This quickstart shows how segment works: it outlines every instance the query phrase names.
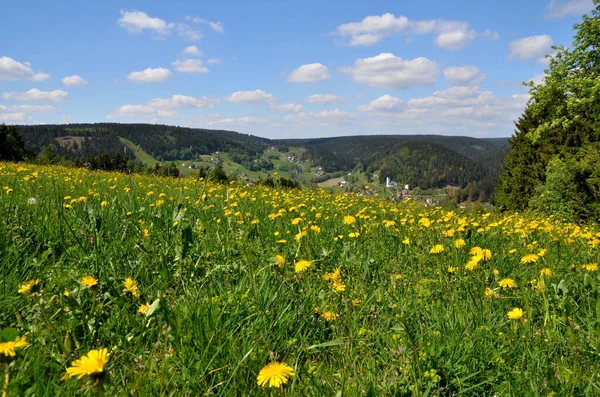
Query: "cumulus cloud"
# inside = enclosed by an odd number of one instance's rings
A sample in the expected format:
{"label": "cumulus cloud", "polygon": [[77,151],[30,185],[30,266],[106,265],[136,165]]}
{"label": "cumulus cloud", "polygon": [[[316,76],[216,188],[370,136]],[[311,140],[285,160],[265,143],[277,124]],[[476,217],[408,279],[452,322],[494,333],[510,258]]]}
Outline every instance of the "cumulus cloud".
{"label": "cumulus cloud", "polygon": [[204,96],[199,98],[182,95],[174,95],[170,98],[155,98],[148,102],[148,106],[160,110],[172,110],[182,108],[205,108],[207,107],[212,108],[215,104],[219,102],[219,99],[207,97]]}
{"label": "cumulus cloud", "polygon": [[173,118],[177,117],[177,112],[173,111],[169,111],[161,110],[148,106],[142,105],[135,105],[129,104],[120,107],[106,117],[109,119],[120,118]]}
{"label": "cumulus cloud", "polygon": [[304,64],[292,71],[288,76],[288,81],[292,82],[301,83],[308,83],[324,81],[329,80],[330,76],[328,68],[320,63]]}
{"label": "cumulus cloud", "polygon": [[314,94],[309,96],[306,100],[306,102],[313,104],[323,104],[330,103],[343,102],[344,100],[343,98],[335,94]]}
{"label": "cumulus cloud", "polygon": [[153,82],[164,81],[172,77],[172,73],[169,69],[165,68],[147,68],[146,70],[133,72],[128,75],[128,79],[140,83]]}
{"label": "cumulus cloud", "polygon": [[390,88],[405,89],[413,86],[434,84],[439,73],[440,69],[439,65],[435,62],[423,57],[416,58],[412,60],[405,60],[390,53],[382,53],[374,57],[355,60],[354,66],[342,67],[339,70],[352,76],[353,80],[358,83],[380,88]]}
{"label": "cumulus cloud", "polygon": [[33,71],[29,62],[21,63],[9,57],[3,56],[0,59],[0,81],[27,80],[40,81],[48,79],[51,75],[39,72],[37,73]]}
{"label": "cumulus cloud", "polygon": [[511,41],[508,45],[509,54],[507,55],[508,59],[517,59],[522,61],[536,58],[543,57],[550,52],[553,43],[552,38],[546,34],[544,35],[531,36]]}
{"label": "cumulus cloud", "polygon": [[288,115],[283,119],[286,121],[298,123],[306,123],[310,121],[318,121],[327,123],[329,119],[330,120],[350,120],[356,118],[356,115],[352,113],[341,110],[337,108],[333,110],[325,110],[318,112],[300,112],[293,114]]}
{"label": "cumulus cloud", "polygon": [[88,82],[81,77],[77,75],[71,75],[73,76],[68,76],[63,78],[62,81],[63,84],[68,87],[79,86],[87,84]]}
{"label": "cumulus cloud", "polygon": [[0,105],[0,122],[11,123],[15,123],[32,122],[33,118],[29,113],[50,112],[57,110],[53,106],[45,105],[41,106],[37,105],[20,105],[6,106]]}
{"label": "cumulus cloud", "polygon": [[187,16],[186,19],[195,23],[200,23],[208,25],[211,29],[217,32],[222,33],[224,32],[224,26],[222,22],[217,22],[209,21],[205,19],[196,16],[194,17]]}
{"label": "cumulus cloud", "polygon": [[149,30],[157,34],[166,35],[170,33],[170,30],[173,26],[169,24],[164,20],[156,17],[149,17],[147,13],[135,10],[127,11],[122,9],[120,11],[121,17],[118,21],[119,26],[127,30],[131,33],[140,33],[145,30]]}
{"label": "cumulus cloud", "polygon": [[203,54],[198,48],[197,46],[193,45],[192,45],[185,48],[184,49],[182,53],[186,55],[197,56],[202,56]]}
{"label": "cumulus cloud", "polygon": [[385,112],[391,112],[400,111],[403,101],[399,98],[394,97],[388,94],[386,94],[374,100],[368,104],[357,107],[359,111],[372,113]]}
{"label": "cumulus cloud", "polygon": [[219,58],[209,58],[207,61],[208,64],[218,64],[222,63],[222,60]]}
{"label": "cumulus cloud", "polygon": [[269,103],[275,100],[274,96],[262,90],[256,90],[254,91],[241,91],[235,92],[229,96],[225,97],[225,100],[235,103],[246,104],[252,104]]}
{"label": "cumulus cloud", "polygon": [[547,6],[544,15],[547,19],[558,19],[570,16],[581,16],[582,14],[590,12],[594,7],[593,0],[551,0]]}
{"label": "cumulus cloud", "polygon": [[478,67],[472,66],[463,66],[461,67],[448,67],[443,70],[444,76],[454,84],[459,85],[468,85],[477,84],[483,82],[486,78],[485,74],[481,73]]}
{"label": "cumulus cloud", "polygon": [[298,104],[290,103],[285,103],[283,104],[271,105],[270,108],[272,111],[283,112],[298,112],[302,109],[302,105]]}
{"label": "cumulus cloud", "polygon": [[61,90],[47,91],[41,91],[35,88],[29,90],[26,92],[6,92],[2,95],[5,100],[28,101],[50,101],[57,102],[65,100],[68,96],[67,92]]}
{"label": "cumulus cloud", "polygon": [[377,43],[386,37],[395,33],[412,34],[427,34],[432,33],[436,35],[434,41],[439,47],[454,50],[460,49],[475,39],[478,35],[467,22],[438,19],[434,20],[411,20],[404,16],[396,16],[390,13],[386,13],[382,15],[367,16],[362,21],[343,24],[337,27],[335,34],[343,44],[354,46],[369,46]]}
{"label": "cumulus cloud", "polygon": [[209,69],[205,67],[200,59],[188,59],[186,60],[177,60],[172,63],[174,70],[184,73],[208,73]]}

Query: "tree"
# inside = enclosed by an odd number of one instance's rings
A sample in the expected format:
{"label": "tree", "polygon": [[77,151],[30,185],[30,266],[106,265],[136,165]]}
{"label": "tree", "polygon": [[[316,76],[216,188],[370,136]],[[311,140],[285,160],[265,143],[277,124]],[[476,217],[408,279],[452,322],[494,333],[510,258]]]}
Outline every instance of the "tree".
{"label": "tree", "polygon": [[[496,203],[506,209],[524,209],[532,204],[536,209],[550,214],[558,212],[573,220],[598,219],[600,215],[593,204],[600,186],[597,177],[597,165],[593,163],[597,150],[596,143],[600,141],[600,57],[600,0],[594,0],[595,9],[588,15],[583,15],[581,23],[574,25],[575,35],[571,47],[553,47],[557,54],[551,58],[543,83],[536,85],[530,81],[530,100],[523,115],[517,124],[517,130],[510,141],[511,153],[507,156],[496,194]],[[565,189],[575,189],[567,195],[558,192],[562,183],[566,183]],[[585,211],[572,212],[566,208],[587,205]],[[550,196],[543,200],[536,196],[550,192]]]}
{"label": "tree", "polygon": [[7,161],[21,161],[34,156],[31,153],[25,149],[24,143],[14,126],[7,127],[5,124],[0,124],[0,160]]}

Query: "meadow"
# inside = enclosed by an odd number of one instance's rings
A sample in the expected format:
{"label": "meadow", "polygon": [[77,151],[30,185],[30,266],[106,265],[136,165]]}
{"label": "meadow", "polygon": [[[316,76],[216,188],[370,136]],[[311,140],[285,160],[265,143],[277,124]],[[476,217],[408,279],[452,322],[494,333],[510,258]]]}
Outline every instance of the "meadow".
{"label": "meadow", "polygon": [[219,185],[193,178],[172,179],[0,162],[0,387],[4,396],[60,396],[91,395],[122,396],[403,396],[457,395],[502,396],[600,394],[600,289],[598,271],[600,234],[594,226],[580,226],[530,214],[506,214],[430,209],[416,202],[395,203],[380,199],[330,194],[322,190],[279,190],[239,184]]}

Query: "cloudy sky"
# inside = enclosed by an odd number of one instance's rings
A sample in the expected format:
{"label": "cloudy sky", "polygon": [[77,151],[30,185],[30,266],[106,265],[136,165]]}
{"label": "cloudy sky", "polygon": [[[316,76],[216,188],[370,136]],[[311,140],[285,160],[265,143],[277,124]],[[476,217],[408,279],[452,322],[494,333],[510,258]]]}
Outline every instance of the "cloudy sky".
{"label": "cloudy sky", "polygon": [[92,1],[57,1],[15,2],[3,6],[0,28],[0,123],[15,124],[90,122],[146,122],[216,129],[227,129],[272,138],[380,134],[436,134],[486,137],[511,136],[514,119],[521,113],[527,100],[527,90],[520,82],[541,79],[552,45],[569,45],[573,34],[572,25],[593,8],[592,0],[416,1],[259,0],[159,1]]}

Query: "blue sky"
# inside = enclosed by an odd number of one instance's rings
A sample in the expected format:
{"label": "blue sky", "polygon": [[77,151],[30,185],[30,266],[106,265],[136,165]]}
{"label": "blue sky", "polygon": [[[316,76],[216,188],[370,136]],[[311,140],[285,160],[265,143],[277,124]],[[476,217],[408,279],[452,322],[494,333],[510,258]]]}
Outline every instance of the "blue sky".
{"label": "blue sky", "polygon": [[2,7],[3,22],[0,27],[0,122],[15,124],[86,122],[143,122],[231,130],[272,138],[380,134],[435,134],[486,137],[509,136],[527,100],[527,89],[519,83],[528,80],[540,81],[551,45],[569,45],[573,34],[572,25],[593,7],[592,0],[466,1],[276,1],[218,0],[204,1],[110,1],[13,2]]}

